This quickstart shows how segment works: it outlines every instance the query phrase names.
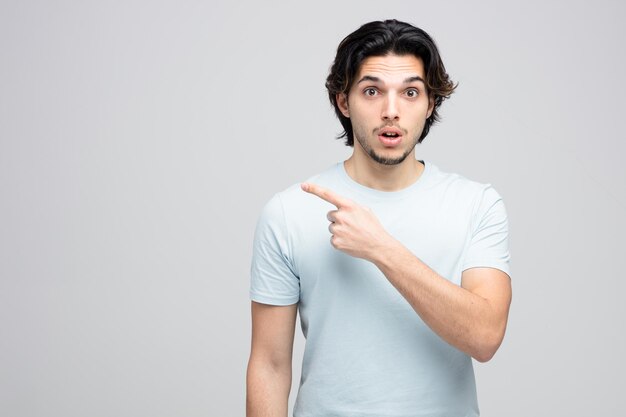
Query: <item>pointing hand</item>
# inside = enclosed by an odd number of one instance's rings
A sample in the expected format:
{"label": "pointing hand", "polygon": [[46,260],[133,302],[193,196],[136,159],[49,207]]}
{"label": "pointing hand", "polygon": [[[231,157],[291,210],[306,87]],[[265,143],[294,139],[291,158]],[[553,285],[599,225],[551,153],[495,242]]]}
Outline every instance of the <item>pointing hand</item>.
{"label": "pointing hand", "polygon": [[392,237],[388,234],[372,211],[367,207],[358,204],[352,200],[339,195],[330,190],[315,184],[303,183],[300,187],[305,191],[318,197],[334,205],[338,208],[328,212],[327,217],[330,223],[329,228],[331,235],[331,246],[352,256],[372,261],[375,256],[384,248]]}

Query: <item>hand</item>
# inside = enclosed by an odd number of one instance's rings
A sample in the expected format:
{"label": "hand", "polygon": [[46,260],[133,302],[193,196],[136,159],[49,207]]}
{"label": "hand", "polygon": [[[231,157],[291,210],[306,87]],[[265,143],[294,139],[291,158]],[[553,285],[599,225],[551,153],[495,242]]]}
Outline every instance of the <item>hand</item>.
{"label": "hand", "polygon": [[330,222],[329,229],[331,236],[331,246],[352,256],[372,261],[389,242],[392,237],[388,234],[372,211],[368,207],[362,206],[351,200],[315,184],[305,183],[300,185],[304,191],[313,194],[337,207],[337,210],[328,211],[327,218]]}

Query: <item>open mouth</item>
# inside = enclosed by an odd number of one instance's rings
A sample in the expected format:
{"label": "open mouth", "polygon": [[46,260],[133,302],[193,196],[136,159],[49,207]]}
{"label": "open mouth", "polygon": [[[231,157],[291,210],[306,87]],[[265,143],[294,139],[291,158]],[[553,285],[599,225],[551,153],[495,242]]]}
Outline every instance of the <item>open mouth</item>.
{"label": "open mouth", "polygon": [[391,132],[388,132],[381,135],[382,136],[389,138],[396,138],[401,135]]}
{"label": "open mouth", "polygon": [[378,137],[381,143],[386,146],[388,147],[392,147],[397,145],[401,142],[402,136],[402,135],[396,132],[384,132],[380,134],[379,133]]}

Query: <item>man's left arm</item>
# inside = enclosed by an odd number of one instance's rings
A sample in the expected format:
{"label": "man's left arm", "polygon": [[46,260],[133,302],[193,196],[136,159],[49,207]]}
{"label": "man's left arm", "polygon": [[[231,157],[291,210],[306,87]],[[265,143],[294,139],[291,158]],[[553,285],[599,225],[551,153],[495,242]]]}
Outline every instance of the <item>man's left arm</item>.
{"label": "man's left arm", "polygon": [[369,260],[377,266],[431,329],[447,342],[481,362],[485,362],[491,359],[499,347],[504,337],[512,295],[510,277],[504,272],[495,268],[479,267],[466,269],[462,274],[462,282],[459,286],[442,277],[429,267],[399,242],[388,235]]}
{"label": "man's left arm", "polygon": [[338,210],[331,210],[327,216],[332,246],[352,256],[368,260],[376,265],[431,329],[447,342],[481,362],[491,359],[502,342],[505,332],[512,292],[509,275],[497,268],[476,267],[463,270],[461,286],[454,284],[434,271],[385,230],[371,210],[315,184],[302,184],[303,190],[318,196],[336,206]]}

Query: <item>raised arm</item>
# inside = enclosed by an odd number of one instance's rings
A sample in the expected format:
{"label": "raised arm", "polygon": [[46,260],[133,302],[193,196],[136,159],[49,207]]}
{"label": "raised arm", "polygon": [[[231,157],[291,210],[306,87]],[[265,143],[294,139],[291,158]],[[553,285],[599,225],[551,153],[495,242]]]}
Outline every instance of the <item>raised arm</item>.
{"label": "raised arm", "polygon": [[504,272],[496,268],[482,267],[469,268],[463,271],[460,286],[439,275],[387,232],[370,209],[320,186],[304,183],[302,189],[321,198],[338,208],[327,213],[332,246],[352,256],[366,259],[376,265],[393,285],[411,305],[416,312],[431,329],[447,342],[481,362],[489,361],[498,349],[504,337],[512,295],[510,277]]}
{"label": "raised arm", "polygon": [[247,417],[286,417],[288,412],[288,400],[291,387],[292,371],[292,357],[295,328],[295,323],[297,315],[297,304],[279,306],[263,304],[251,301],[252,325],[252,336],[251,351],[247,371]]}
{"label": "raised arm", "polygon": [[510,279],[506,273],[494,268],[469,268],[462,273],[462,285],[458,286],[440,276],[399,243],[383,252],[373,261],[431,329],[449,343],[481,362],[485,362],[491,359],[499,347],[504,337],[512,295]]}

